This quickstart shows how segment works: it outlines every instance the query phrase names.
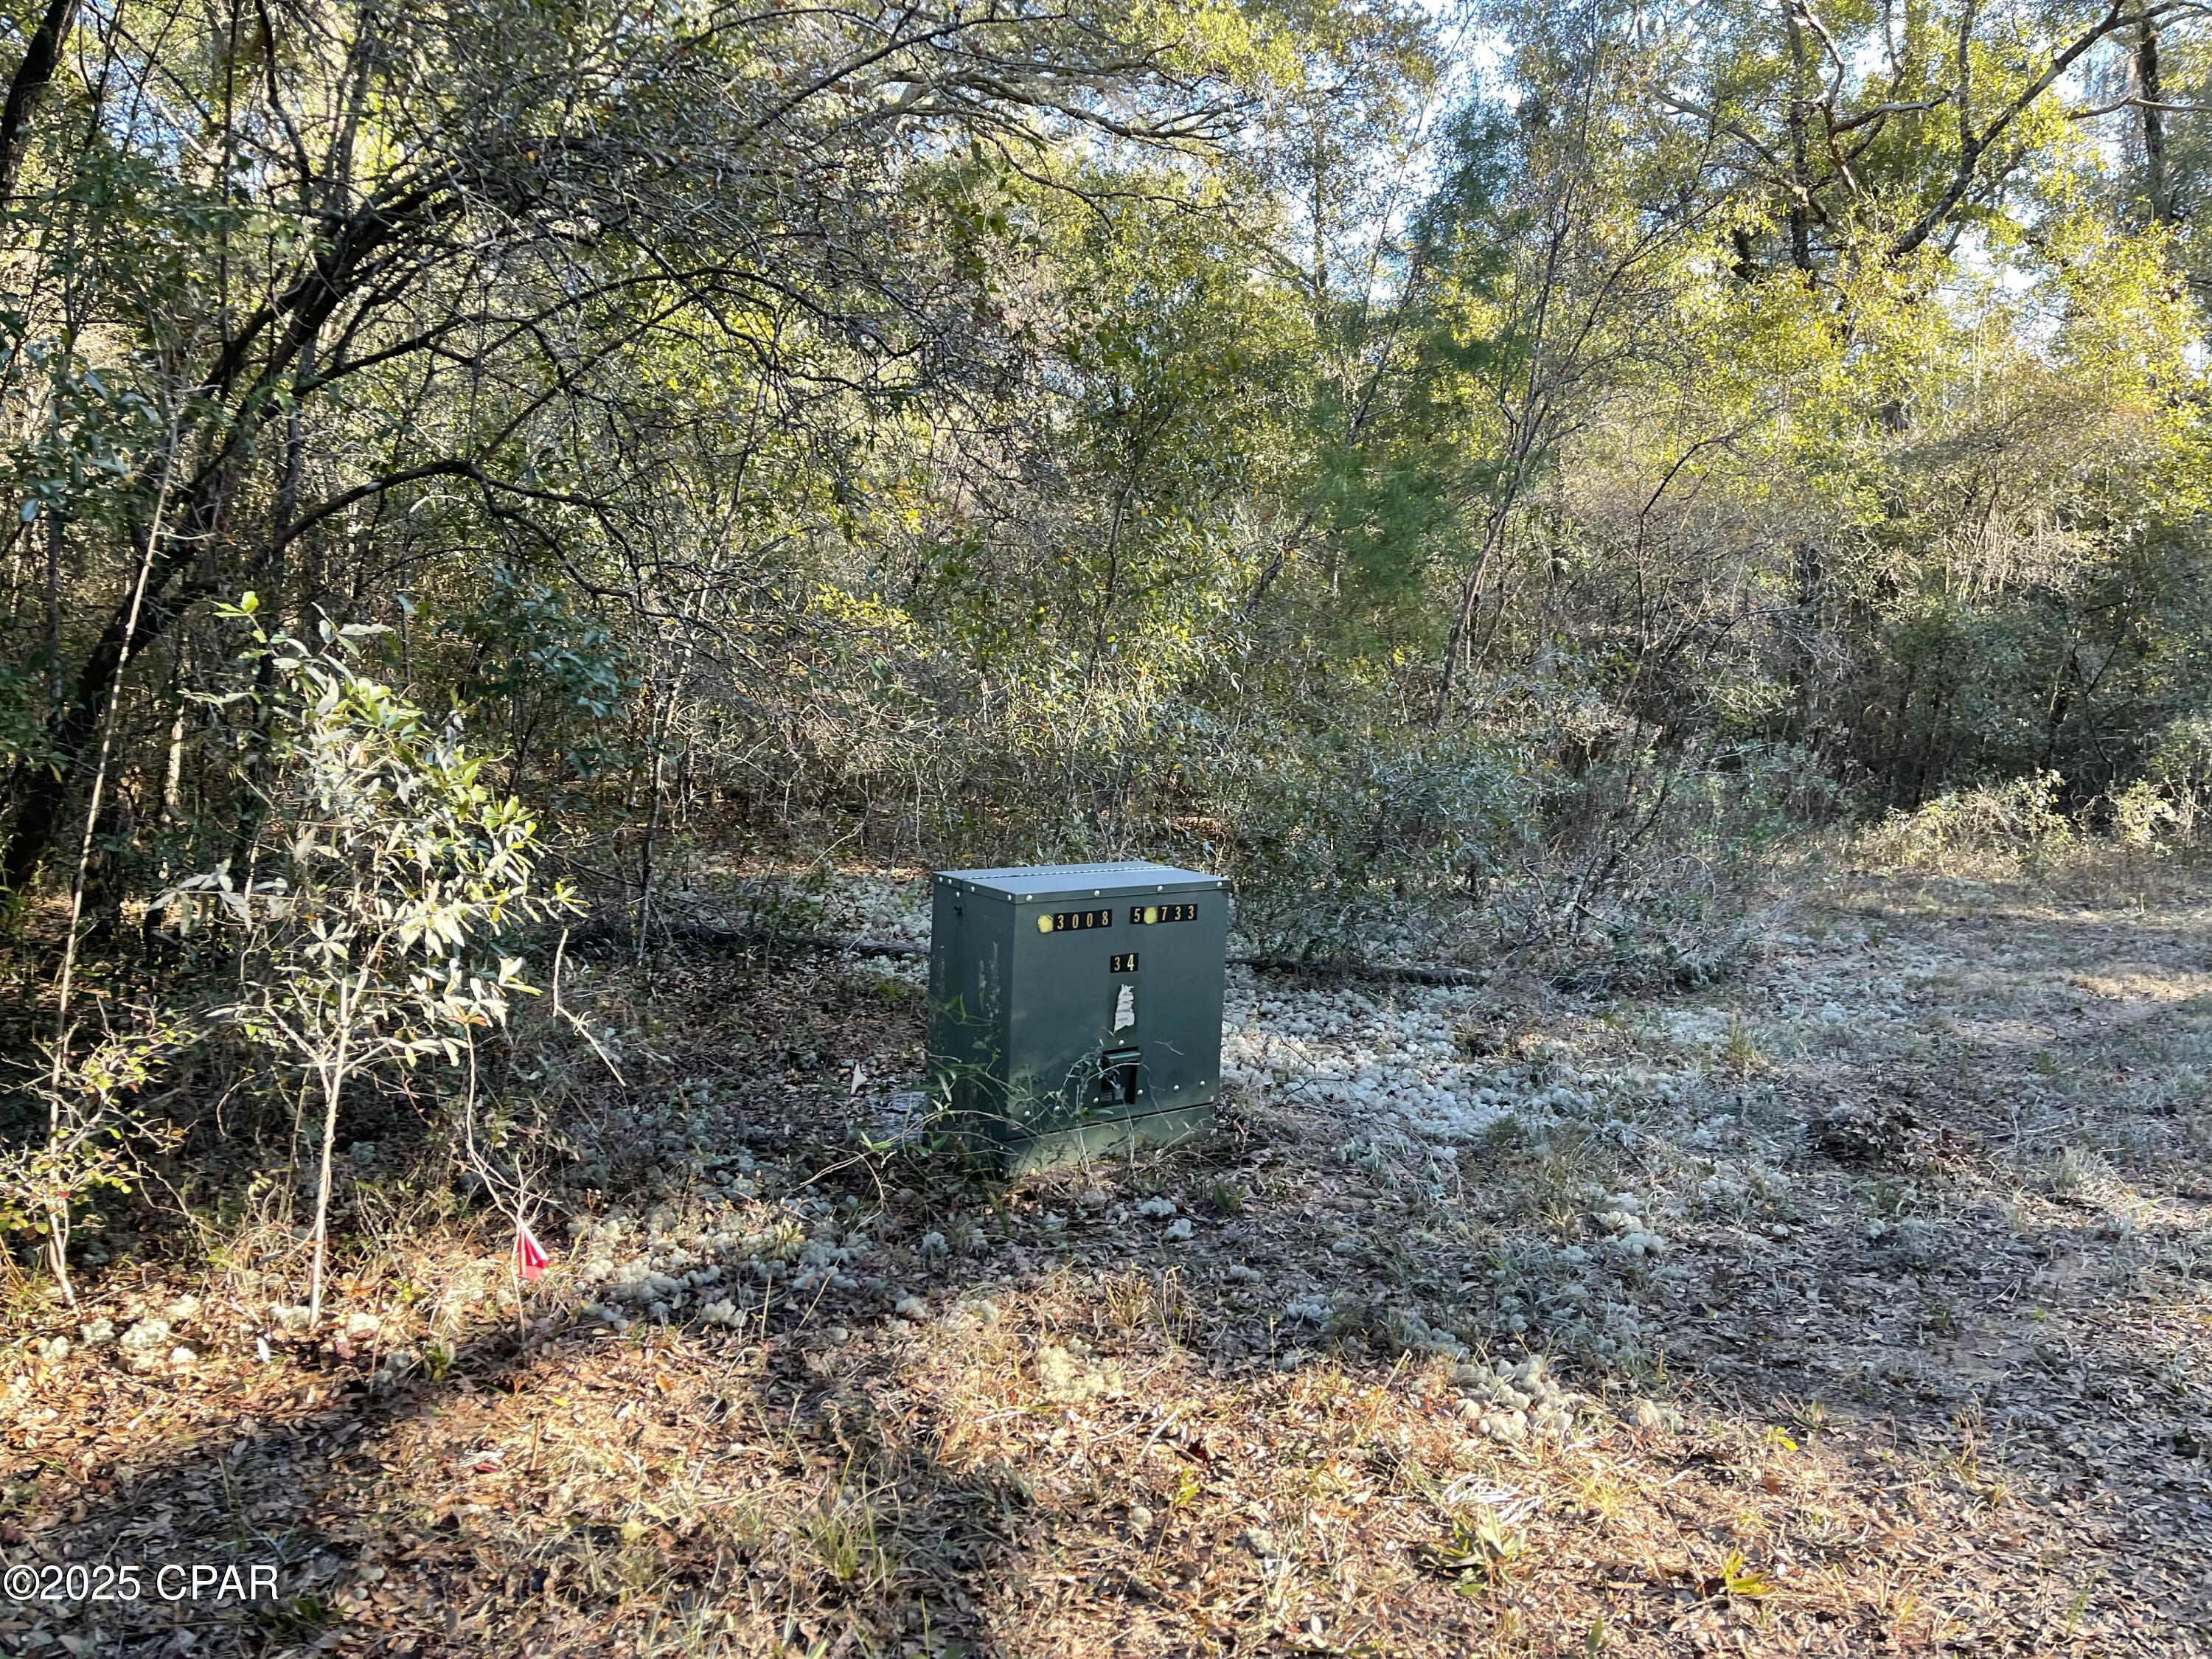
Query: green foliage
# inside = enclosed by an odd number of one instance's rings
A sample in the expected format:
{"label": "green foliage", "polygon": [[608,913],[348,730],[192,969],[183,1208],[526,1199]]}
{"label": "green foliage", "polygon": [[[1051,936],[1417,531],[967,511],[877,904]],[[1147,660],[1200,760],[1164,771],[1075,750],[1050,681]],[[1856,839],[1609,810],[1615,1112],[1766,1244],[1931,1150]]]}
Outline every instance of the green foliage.
{"label": "green foliage", "polygon": [[1911,811],[1896,813],[1868,833],[1868,845],[1879,855],[1907,866],[1934,864],[1961,853],[1996,853],[2021,860],[2060,853],[2074,840],[2079,828],[2063,808],[2063,778],[2054,772],[1961,791],[1949,792]]}
{"label": "green foliage", "polygon": [[0,765],[13,767],[50,767],[52,757],[40,706],[45,689],[38,675],[31,668],[0,666]]}
{"label": "green foliage", "polygon": [[47,1235],[57,1251],[65,1251],[71,1231],[100,1224],[95,1205],[103,1191],[121,1197],[135,1190],[147,1156],[173,1145],[179,1134],[173,1124],[148,1109],[143,1092],[179,1051],[189,1047],[198,1035],[188,1022],[155,1016],[125,1028],[104,1032],[88,1046],[47,1049],[37,1091],[47,1107],[46,1133],[0,1150],[0,1237],[18,1233]]}
{"label": "green foliage", "polygon": [[[495,794],[481,779],[486,761],[466,750],[458,719],[440,724],[354,665],[357,639],[373,628],[325,626],[320,648],[258,628],[248,659],[267,670],[270,739],[260,785],[272,848],[257,848],[235,876],[228,862],[179,882],[162,900],[194,907],[234,935],[239,995],[215,1015],[315,1087],[324,1105],[310,1308],[319,1316],[332,1156],[340,1111],[350,1085],[392,1069],[472,1059],[475,1035],[505,1023],[512,994],[529,990],[508,944],[520,925],[574,905],[567,889],[533,890],[538,822],[517,799]],[[250,622],[257,605],[251,593],[233,614]]]}
{"label": "green foliage", "polygon": [[178,882],[162,901],[196,903],[206,919],[238,931],[241,980],[252,992],[225,1011],[250,1039],[329,1079],[434,1057],[458,1065],[468,1032],[502,1022],[523,964],[503,947],[521,924],[574,903],[566,888],[532,889],[538,823],[517,799],[495,794],[482,779],[486,760],[466,749],[458,720],[439,723],[354,665],[356,639],[371,629],[327,628],[321,647],[258,629],[252,656],[270,666],[273,708],[264,794],[271,845],[234,873],[228,863]]}
{"label": "green foliage", "polygon": [[507,710],[511,776],[526,771],[526,758],[544,747],[557,763],[555,781],[586,784],[627,758],[624,750],[609,741],[606,728],[622,718],[641,686],[630,652],[605,622],[578,609],[571,594],[501,562],[489,572],[489,592],[456,620],[461,635],[476,647],[476,660],[459,688],[465,702],[496,702]]}
{"label": "green foliage", "polygon": [[[1528,947],[1591,983],[1698,983],[1740,962],[1756,863],[1791,826],[1847,811],[1926,810],[1920,843],[2019,834],[2016,793],[2065,779],[2048,811],[2154,849],[2189,844],[2207,781],[2191,744],[2212,696],[2205,334],[2197,289],[2207,25],[2178,12],[2141,21],[2075,0],[2024,9],[1483,5],[1472,67],[1429,10],[1400,4],[1006,6],[950,20],[872,4],[819,15],[486,3],[344,10],[280,38],[158,0],[151,14],[82,15],[77,45],[102,67],[29,112],[0,284],[0,480],[15,536],[0,568],[0,742],[10,888],[59,875],[113,709],[111,794],[92,839],[101,920],[163,887],[246,947],[268,1054],[326,1048],[350,975],[375,957],[374,1066],[444,1061],[505,1004],[495,936],[537,902],[538,811],[559,813],[561,853],[643,932],[684,872],[750,856],[953,860],[1183,848],[1237,875],[1258,943],[1298,956],[1381,949],[1393,919],[1436,921],[1464,952]],[[343,647],[296,644],[320,615],[386,631],[374,678]],[[260,593],[264,653],[236,662],[225,596]],[[424,708],[464,709],[494,772]]]}

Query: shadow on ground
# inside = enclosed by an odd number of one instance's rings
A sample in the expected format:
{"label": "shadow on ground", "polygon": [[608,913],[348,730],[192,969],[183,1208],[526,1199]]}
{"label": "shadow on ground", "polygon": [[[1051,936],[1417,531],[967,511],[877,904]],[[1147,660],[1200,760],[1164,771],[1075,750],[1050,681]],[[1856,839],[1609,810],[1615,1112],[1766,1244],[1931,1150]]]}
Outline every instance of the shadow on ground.
{"label": "shadow on ground", "polygon": [[[486,1335],[441,1375],[379,1393],[330,1354],[286,1357],[289,1404],[238,1419],[248,1364],[176,1382],[192,1432],[142,1456],[125,1421],[46,1424],[9,1500],[27,1550],[64,1561],[280,1563],[281,1604],[12,1608],[9,1653],[1397,1653],[2183,1652],[2212,1621],[2212,1411],[2206,1148],[2180,1110],[2212,1067],[2194,911],[2130,917],[1908,904],[1878,892],[1814,939],[1784,940],[1753,982],[1686,1001],[1490,1009],[1472,994],[1419,991],[1453,1017],[1532,1024],[1496,1075],[1538,1104],[1583,1078],[1667,1071],[1674,1093],[1607,1085],[1575,1122],[1531,1103],[1515,1128],[1440,1154],[1287,1077],[1246,1091],[1217,1145],[997,1190],[852,1143],[866,1110],[842,1079],[910,1071],[920,1044],[914,1001],[833,964],[672,966],[636,1007],[658,1091],[700,1077],[743,1080],[734,1123],[768,1173],[872,1233],[875,1282],[741,1307],[735,1329],[578,1322],[533,1347]],[[1547,1439],[1497,1379],[1528,1352],[1546,1352],[1578,1399],[1571,1433]],[[1805,1130],[1839,1104],[1902,1109],[1910,1132],[1839,1161]],[[1654,1036],[1638,1020],[1730,1013],[1729,1055]],[[1624,1255],[1613,1206],[1626,1196],[1664,1254]],[[923,1247],[973,1224],[972,1251]]]}

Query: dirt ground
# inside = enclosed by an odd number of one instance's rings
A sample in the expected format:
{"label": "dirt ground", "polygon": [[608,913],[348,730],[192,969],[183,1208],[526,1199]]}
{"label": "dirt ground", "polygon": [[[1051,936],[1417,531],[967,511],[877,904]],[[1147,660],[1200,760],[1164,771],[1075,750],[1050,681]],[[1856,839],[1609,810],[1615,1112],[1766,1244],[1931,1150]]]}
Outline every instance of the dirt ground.
{"label": "dirt ground", "polygon": [[[270,1285],[235,1262],[198,1283],[118,1255],[76,1315],[28,1299],[0,1382],[0,1554],[12,1568],[0,1622],[5,1655],[362,1654],[2189,1654],[2212,1649],[2212,910],[2199,896],[2063,901],[2014,884],[1840,878],[1780,908],[1747,979],[1679,996],[1615,1000],[1517,981],[1464,990],[1233,978],[1224,1130],[1209,1145],[1003,1188],[892,1138],[894,1098],[919,1070],[923,1007],[909,976],[853,958],[606,968],[575,990],[610,1052],[565,1079],[597,1124],[544,1227],[555,1263],[518,1316],[497,1225],[456,1221],[408,1237],[362,1225],[330,1340],[307,1342]],[[139,1567],[140,1592],[98,1601],[62,1568]],[[274,1567],[270,1594],[171,1573],[190,1565]],[[349,1195],[364,1217],[386,1189],[364,1160]]]}

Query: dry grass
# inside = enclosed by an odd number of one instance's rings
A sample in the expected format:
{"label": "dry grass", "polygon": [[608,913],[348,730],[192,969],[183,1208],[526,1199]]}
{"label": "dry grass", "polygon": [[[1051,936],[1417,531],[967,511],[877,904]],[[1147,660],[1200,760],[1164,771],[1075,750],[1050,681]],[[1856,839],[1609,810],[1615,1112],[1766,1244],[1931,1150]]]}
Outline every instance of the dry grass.
{"label": "dry grass", "polygon": [[[1619,1089],[1579,1120],[1510,1126],[1459,1151],[1448,1176],[1288,1084],[1240,1097],[1215,1145],[1001,1191],[924,1159],[855,1154],[845,1066],[899,1076],[918,1058],[918,1004],[824,965],[764,969],[702,963],[603,982],[599,1017],[623,1004],[633,1097],[726,1083],[708,1127],[741,1125],[757,1167],[741,1186],[637,1154],[671,1234],[765,1227],[803,1200],[873,1241],[852,1287],[736,1285],[734,1325],[577,1318],[579,1248],[561,1250],[519,1336],[501,1235],[463,1212],[397,1211],[357,1248],[339,1310],[378,1317],[360,1343],[256,1346],[271,1289],[244,1266],[187,1286],[177,1268],[118,1263],[94,1291],[118,1325],[192,1289],[202,1305],[173,1322],[198,1359],[134,1370],[108,1346],[39,1359],[29,1343],[70,1329],[51,1307],[26,1303],[5,1393],[7,1559],[281,1561],[282,1600],[256,1606],[0,1607],[0,1650],[19,1654],[315,1653],[738,1655],[2192,1653],[2212,1618],[2212,1139],[2202,1128],[2212,1037],[2203,910],[2186,899],[2094,907],[2012,889],[1863,881],[1805,903],[1754,979],[1689,1005],[1537,999],[1469,1010],[1504,1066],[1694,1080],[1679,1104]],[[1500,1364],[1548,1350],[1583,1401],[1564,1437],[1498,1439],[1444,1357],[1405,1347],[1409,1314]],[[1655,1261],[1608,1255],[1590,1188],[1634,1187],[1668,1235]],[[1896,1121],[1846,1162],[1807,1141],[1814,1115],[1875,1104]],[[1569,1318],[1556,1265],[1571,1249],[1616,1324]],[[1198,1224],[1188,1243],[1133,1210],[1157,1194]],[[1300,1297],[1326,1297],[1327,1318],[1287,1315]]]}

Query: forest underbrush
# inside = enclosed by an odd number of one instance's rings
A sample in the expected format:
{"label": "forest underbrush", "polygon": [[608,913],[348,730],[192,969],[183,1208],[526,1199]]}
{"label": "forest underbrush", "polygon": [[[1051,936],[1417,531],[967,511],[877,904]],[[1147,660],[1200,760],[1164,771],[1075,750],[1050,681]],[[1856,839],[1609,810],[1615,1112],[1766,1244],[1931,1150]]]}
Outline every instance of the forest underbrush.
{"label": "forest underbrush", "polygon": [[[1514,0],[962,6],[40,4],[0,31],[0,1659],[179,1659],[198,1654],[863,1656],[2189,1653],[2212,1631],[2212,985],[2204,958],[2212,794],[2212,6],[1662,6]],[[924,1087],[924,869],[1140,857],[1202,869],[1235,892],[1220,1132],[1205,1143],[1009,1184],[955,1157]]]}
{"label": "forest underbrush", "polygon": [[[1706,986],[1635,991],[1524,969],[1456,987],[1231,970],[1223,1131],[1211,1143],[1006,1186],[913,1133],[924,1012],[915,957],[821,951],[578,951],[563,963],[564,1030],[483,1077],[482,1124],[514,1114],[491,1187],[474,1178],[446,1107],[396,1098],[340,1159],[334,1280],[323,1328],[301,1318],[297,1193],[174,1188],[82,1269],[78,1309],[27,1277],[9,1298],[4,1530],[9,1561],[273,1564],[279,1593],[246,1603],[16,1600],[0,1612],[9,1653],[1188,1653],[2198,1652],[2212,1621],[2212,996],[2203,883],[2172,864],[2145,882],[2117,850],[2041,871],[1960,847],[1879,873],[1839,850],[1771,888],[1741,973]],[[926,936],[917,875],[853,872],[812,885],[820,924],[881,940]],[[510,1255],[517,1175],[552,1265],[525,1285]]]}

